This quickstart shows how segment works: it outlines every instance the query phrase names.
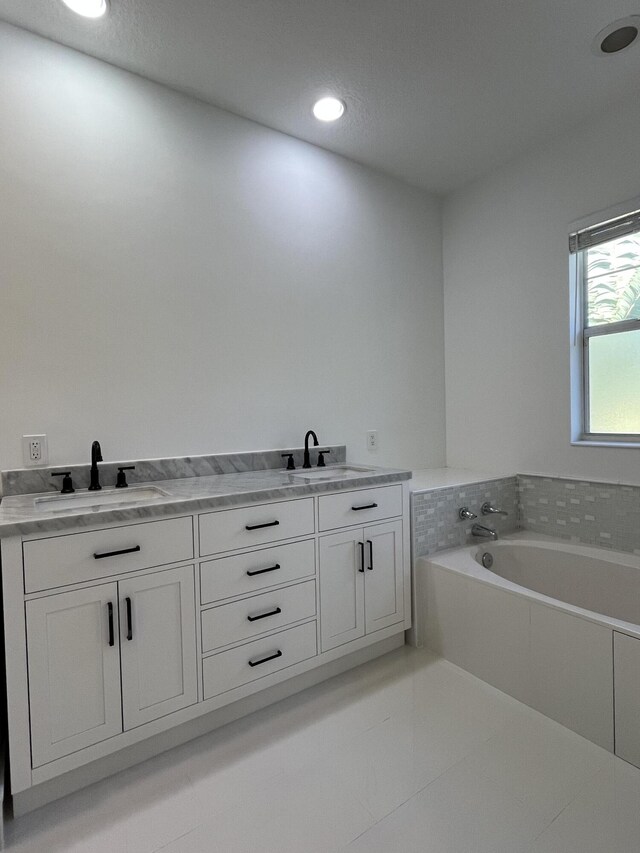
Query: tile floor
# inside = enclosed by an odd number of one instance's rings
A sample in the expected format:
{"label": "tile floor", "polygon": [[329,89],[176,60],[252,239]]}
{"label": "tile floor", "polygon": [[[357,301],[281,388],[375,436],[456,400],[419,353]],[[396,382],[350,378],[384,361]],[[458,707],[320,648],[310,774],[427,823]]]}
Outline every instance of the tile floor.
{"label": "tile floor", "polygon": [[640,851],[640,771],[427,651],[404,648],[8,824],[8,850],[26,853],[155,853],[294,853],[346,851],[356,853],[628,853]]}

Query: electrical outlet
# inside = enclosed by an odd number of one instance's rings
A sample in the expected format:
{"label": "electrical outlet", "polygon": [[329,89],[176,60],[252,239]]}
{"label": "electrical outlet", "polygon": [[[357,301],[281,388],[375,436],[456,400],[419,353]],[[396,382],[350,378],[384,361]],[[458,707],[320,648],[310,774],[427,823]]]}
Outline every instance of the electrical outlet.
{"label": "electrical outlet", "polygon": [[42,466],[48,464],[48,457],[47,436],[46,435],[27,435],[22,437],[23,459],[25,466],[31,467]]}
{"label": "electrical outlet", "polygon": [[374,451],[378,450],[379,443],[378,440],[378,430],[371,430],[366,432],[366,439],[367,449],[370,451]]}

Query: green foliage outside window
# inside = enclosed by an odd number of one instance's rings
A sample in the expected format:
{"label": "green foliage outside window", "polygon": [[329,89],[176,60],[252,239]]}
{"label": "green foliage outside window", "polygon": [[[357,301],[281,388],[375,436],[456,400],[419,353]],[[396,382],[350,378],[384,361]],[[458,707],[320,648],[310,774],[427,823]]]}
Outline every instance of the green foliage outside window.
{"label": "green foliage outside window", "polygon": [[640,234],[622,237],[587,250],[586,254],[587,302],[588,326],[617,322],[630,319],[640,319]]}
{"label": "green foliage outside window", "polygon": [[[640,435],[640,330],[628,329],[591,337],[586,353],[589,382],[588,413],[589,433],[619,435]],[[609,325],[630,320],[640,320],[640,233],[622,237],[586,250],[583,257],[586,293],[587,327]]]}

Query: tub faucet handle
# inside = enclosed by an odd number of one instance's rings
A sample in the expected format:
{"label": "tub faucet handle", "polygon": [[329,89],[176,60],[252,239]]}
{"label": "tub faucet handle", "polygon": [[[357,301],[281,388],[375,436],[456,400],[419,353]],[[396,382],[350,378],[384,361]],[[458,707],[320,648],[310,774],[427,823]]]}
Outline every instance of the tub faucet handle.
{"label": "tub faucet handle", "polygon": [[481,509],[481,515],[500,515],[504,517],[508,516],[508,512],[504,511],[493,506],[490,501],[487,501],[482,504]]}
{"label": "tub faucet handle", "polygon": [[468,507],[461,507],[458,512],[458,516],[460,520],[471,520],[476,519],[477,515],[471,511],[470,511]]}

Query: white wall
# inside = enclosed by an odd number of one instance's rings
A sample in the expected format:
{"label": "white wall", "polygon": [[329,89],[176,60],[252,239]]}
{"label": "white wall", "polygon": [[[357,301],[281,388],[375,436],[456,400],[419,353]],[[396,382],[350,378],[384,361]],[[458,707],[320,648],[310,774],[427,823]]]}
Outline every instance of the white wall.
{"label": "white wall", "polygon": [[510,471],[533,472],[640,482],[640,450],[570,446],[570,422],[568,226],[572,221],[640,194],[640,104],[630,96],[625,105],[605,115],[599,114],[592,123],[447,198],[444,213],[445,318],[448,464]]}
{"label": "white wall", "polygon": [[[192,454],[299,445],[307,428],[315,427],[322,442],[347,443],[349,459],[419,467],[442,465],[444,458],[444,390],[440,205],[430,196],[332,154],[218,110],[6,25],[0,27],[0,468],[21,467],[20,437],[26,433],[48,433],[51,464],[86,461],[91,439],[100,438],[106,459]],[[374,456],[365,450],[365,430],[379,429],[380,451]]]}

